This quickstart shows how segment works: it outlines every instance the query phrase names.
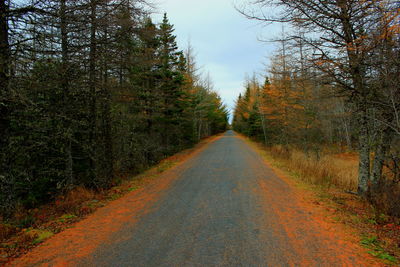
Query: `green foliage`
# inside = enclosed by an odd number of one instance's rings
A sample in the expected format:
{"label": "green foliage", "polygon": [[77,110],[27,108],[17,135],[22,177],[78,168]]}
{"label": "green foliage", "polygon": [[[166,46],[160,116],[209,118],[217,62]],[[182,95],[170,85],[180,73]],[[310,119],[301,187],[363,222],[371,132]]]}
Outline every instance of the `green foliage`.
{"label": "green foliage", "polygon": [[64,222],[77,218],[77,216],[72,214],[65,214],[61,216],[58,220],[58,221],[63,222]]}
{"label": "green foliage", "polygon": [[244,96],[240,95],[237,101],[234,115],[233,124],[233,128],[237,131],[246,135],[252,138],[260,140],[264,140],[264,131],[267,130],[263,128],[263,120],[262,115],[260,111],[260,100],[261,88],[255,78],[251,81],[248,81],[245,90]]}
{"label": "green foliage", "polygon": [[[173,27],[166,15],[160,25],[155,25],[149,17],[132,15],[127,7],[117,6],[110,10],[107,23],[98,23],[96,30],[96,51],[87,42],[86,32],[71,32],[67,37],[68,50],[59,52],[59,42],[50,38],[31,51],[33,60],[15,57],[15,65],[21,66],[21,70],[15,73],[10,87],[14,93],[11,112],[8,117],[10,122],[6,149],[2,148],[0,152],[7,155],[8,169],[0,171],[0,213],[9,217],[18,204],[30,209],[47,202],[75,186],[84,186],[99,189],[107,188],[117,181],[113,180],[114,173],[138,173],[176,152],[193,145],[201,138],[224,131],[227,126],[228,112],[217,94],[191,78],[187,68],[187,61],[182,51],[178,49]],[[54,33],[48,33],[46,26],[40,31],[43,36],[59,34],[61,26],[54,22]],[[54,50],[54,54],[47,53],[50,46]],[[33,224],[27,219],[24,226]],[[77,10],[70,9],[70,17]],[[69,24],[79,23],[70,19]],[[94,73],[90,69],[91,63],[94,67]],[[106,8],[99,4],[98,9]],[[72,1],[68,8],[74,7]],[[64,216],[61,220],[71,219]]]}
{"label": "green foliage", "polygon": [[33,241],[32,240],[32,244],[39,244],[46,240],[54,235],[55,234],[49,231],[34,229],[26,231],[28,232],[25,233],[35,237]]}
{"label": "green foliage", "polygon": [[375,236],[371,236],[369,237],[365,237],[361,240],[361,244],[365,246],[375,246],[379,245],[379,242],[377,237]]}
{"label": "green foliage", "polygon": [[29,215],[25,216],[22,220],[21,218],[18,223],[19,223],[18,226],[20,228],[27,228],[32,226],[35,222],[35,218],[31,215]]}
{"label": "green foliage", "polygon": [[364,237],[361,241],[360,243],[365,247],[373,250],[368,251],[369,254],[373,255],[373,256],[381,259],[386,260],[392,263],[397,263],[398,261],[396,258],[388,253],[383,249],[377,236],[371,236],[369,237]]}
{"label": "green foliage", "polygon": [[128,191],[131,192],[138,190],[140,188],[137,186],[133,186],[129,188]]}

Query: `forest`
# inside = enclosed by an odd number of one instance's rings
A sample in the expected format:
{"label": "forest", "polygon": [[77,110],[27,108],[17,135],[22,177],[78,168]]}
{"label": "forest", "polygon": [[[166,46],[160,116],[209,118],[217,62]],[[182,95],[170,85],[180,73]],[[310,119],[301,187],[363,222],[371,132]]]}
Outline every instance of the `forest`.
{"label": "forest", "polygon": [[11,218],[16,210],[22,208],[31,209],[55,199],[59,195],[78,186],[99,190],[106,189],[118,182],[117,177],[124,173],[138,173],[155,164],[166,157],[193,145],[203,138],[226,130],[228,123],[228,111],[219,96],[213,89],[210,79],[199,72],[193,50],[190,46],[185,50],[178,49],[173,27],[166,14],[160,23],[153,22],[151,16],[154,9],[151,3],[144,0],[40,0],[24,1],[0,0],[0,217]]}
{"label": "forest", "polygon": [[[245,80],[245,90],[237,99],[233,122],[234,129],[265,144],[276,156],[292,160],[292,164],[309,176],[320,175],[321,183],[335,184],[343,188],[361,195],[381,210],[390,214],[400,216],[400,119],[400,5],[398,1],[349,1],[259,0],[236,8],[249,19],[257,20],[268,25],[276,23],[282,23],[282,33],[274,40],[278,48],[275,54],[271,56],[271,62],[261,81],[257,74]],[[337,176],[342,170],[345,162],[330,173],[328,171],[335,162],[327,154],[353,152],[359,163],[354,174],[356,181],[347,181]],[[310,165],[320,166],[319,170]],[[307,165],[311,170],[306,171]]]}

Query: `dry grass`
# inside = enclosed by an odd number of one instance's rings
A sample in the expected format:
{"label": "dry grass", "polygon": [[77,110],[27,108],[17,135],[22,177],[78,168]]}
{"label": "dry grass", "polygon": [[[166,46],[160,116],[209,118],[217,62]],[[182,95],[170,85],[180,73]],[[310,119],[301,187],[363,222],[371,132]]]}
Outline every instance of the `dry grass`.
{"label": "dry grass", "polygon": [[0,224],[0,242],[7,239],[18,232],[18,229],[15,227],[11,225],[7,224]]}
{"label": "dry grass", "polygon": [[[302,151],[295,149],[291,149],[287,150],[280,146],[276,146],[267,149],[267,153],[282,164],[289,170],[294,173],[301,179],[309,184],[320,185],[330,187],[334,187],[341,190],[356,192],[358,181],[358,157],[357,153],[348,153],[334,154],[328,150],[319,157],[313,154],[307,155]],[[372,204],[376,211],[378,216],[381,214],[386,214],[400,218],[400,208],[399,204],[400,196],[400,185],[393,182],[392,175],[386,168],[384,174],[386,179],[381,181],[377,186],[372,189],[368,198],[370,204]]]}
{"label": "dry grass", "polygon": [[302,179],[311,184],[324,185],[329,187],[334,186],[345,190],[354,191],[357,189],[357,176],[358,168],[357,161],[346,158],[341,158],[335,155],[329,154],[318,157],[315,155],[307,155],[301,151],[293,149],[288,151],[280,146],[275,146],[269,149],[271,156],[279,160],[285,164],[287,168],[294,172]]}
{"label": "dry grass", "polygon": [[86,201],[94,199],[100,195],[101,194],[97,193],[93,190],[82,187],[77,187],[63,195],[59,196],[55,202],[55,206],[58,213],[77,213],[79,208],[81,207],[82,203],[86,202]]}

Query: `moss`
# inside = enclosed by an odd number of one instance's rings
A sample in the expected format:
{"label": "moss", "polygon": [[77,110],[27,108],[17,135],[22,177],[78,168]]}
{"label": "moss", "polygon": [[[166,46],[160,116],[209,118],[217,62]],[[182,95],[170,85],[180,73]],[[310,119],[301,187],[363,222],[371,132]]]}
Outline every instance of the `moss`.
{"label": "moss", "polygon": [[77,216],[75,215],[69,214],[65,214],[61,216],[58,220],[58,221],[63,222],[69,221],[69,220],[77,218]]}
{"label": "moss", "polygon": [[37,244],[41,243],[47,239],[54,235],[54,233],[50,231],[46,230],[34,229],[30,229],[26,231],[26,235],[32,237],[32,244]]}

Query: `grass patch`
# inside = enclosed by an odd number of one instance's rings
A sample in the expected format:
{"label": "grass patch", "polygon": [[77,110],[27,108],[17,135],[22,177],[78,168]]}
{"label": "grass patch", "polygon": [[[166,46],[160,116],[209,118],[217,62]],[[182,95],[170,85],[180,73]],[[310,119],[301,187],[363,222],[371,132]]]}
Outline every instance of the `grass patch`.
{"label": "grass patch", "polygon": [[139,186],[132,186],[127,190],[130,192],[131,192],[135,191],[139,189]]}
{"label": "grass patch", "polygon": [[108,198],[108,199],[114,201],[112,200],[116,200],[122,197],[122,194],[115,193],[115,194],[110,195]]}
{"label": "grass patch", "polygon": [[375,257],[376,257],[389,262],[392,263],[398,263],[398,260],[393,256],[386,252],[384,248],[382,246],[377,236],[370,236],[368,237],[364,237],[360,242],[362,246],[370,250],[367,252]]}
{"label": "grass patch", "polygon": [[78,218],[76,217],[78,216],[71,214],[65,214],[61,216],[58,220],[58,221],[63,222],[64,222]]}
{"label": "grass patch", "polygon": [[160,165],[157,168],[157,173],[161,173],[169,169],[177,164],[177,161],[165,160],[163,161],[162,161]]}
{"label": "grass patch", "polygon": [[41,243],[47,239],[53,236],[54,234],[53,232],[45,230],[32,230],[31,233],[35,235],[35,237],[31,243],[35,245]]}
{"label": "grass patch", "polygon": [[334,154],[314,154],[308,153],[295,149],[286,149],[281,146],[276,146],[269,148],[268,152],[271,156],[271,157],[280,161],[283,166],[296,173],[298,177],[308,183],[330,187],[333,186],[346,190],[353,191],[357,190],[357,180],[358,166],[357,161],[353,160],[345,159],[339,157]]}

